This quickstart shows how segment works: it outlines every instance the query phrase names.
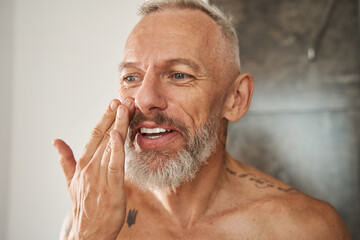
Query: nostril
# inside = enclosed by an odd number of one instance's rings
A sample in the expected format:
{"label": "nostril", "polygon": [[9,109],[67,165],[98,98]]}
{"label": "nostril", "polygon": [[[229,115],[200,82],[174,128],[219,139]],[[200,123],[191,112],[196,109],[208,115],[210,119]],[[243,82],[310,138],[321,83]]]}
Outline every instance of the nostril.
{"label": "nostril", "polygon": [[166,100],[166,95],[167,93],[164,88],[165,86],[161,84],[160,80],[159,79],[156,81],[152,79],[146,78],[145,77],[141,85],[137,90],[135,97],[135,106],[140,109],[140,111],[146,114],[156,111],[163,110],[165,109],[167,105]]}

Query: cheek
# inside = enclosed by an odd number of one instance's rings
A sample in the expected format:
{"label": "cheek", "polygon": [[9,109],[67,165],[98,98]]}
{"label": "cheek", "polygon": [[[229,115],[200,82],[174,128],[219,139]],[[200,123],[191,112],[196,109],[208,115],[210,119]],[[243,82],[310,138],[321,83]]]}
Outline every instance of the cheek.
{"label": "cheek", "polygon": [[192,133],[196,129],[202,127],[207,120],[211,111],[210,98],[199,94],[189,95],[191,94],[184,94],[182,95],[176,95],[170,100],[171,104],[169,104],[169,110],[174,113],[174,117],[181,119],[186,125],[192,129]]}
{"label": "cheek", "polygon": [[134,89],[123,87],[125,86],[120,85],[117,92],[118,96],[118,97],[121,101],[128,97],[132,97],[135,96],[134,93]]}

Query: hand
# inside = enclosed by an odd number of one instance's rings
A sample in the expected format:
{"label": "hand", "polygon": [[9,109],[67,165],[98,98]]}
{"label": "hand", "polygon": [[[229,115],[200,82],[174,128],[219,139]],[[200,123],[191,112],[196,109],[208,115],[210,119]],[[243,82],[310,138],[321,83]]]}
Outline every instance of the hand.
{"label": "hand", "polygon": [[84,239],[88,240],[95,239],[116,239],[124,223],[126,212],[126,203],[124,187],[124,142],[126,137],[130,119],[134,113],[134,103],[132,99],[128,98],[122,104],[117,100],[113,100],[100,121],[93,130],[82,157],[76,162],[71,149],[64,141],[58,139],[53,142],[59,153],[61,166],[65,175],[67,187],[69,191],[73,206],[72,211],[72,224],[69,236],[69,239]]}

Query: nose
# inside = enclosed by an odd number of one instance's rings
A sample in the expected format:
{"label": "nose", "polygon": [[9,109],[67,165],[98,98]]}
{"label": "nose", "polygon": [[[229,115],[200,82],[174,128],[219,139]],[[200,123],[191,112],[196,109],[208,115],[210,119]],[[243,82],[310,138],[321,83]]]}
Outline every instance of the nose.
{"label": "nose", "polygon": [[157,111],[161,111],[167,108],[167,104],[163,87],[163,83],[160,78],[155,72],[150,69],[149,68],[143,79],[141,84],[138,88],[135,94],[135,105],[142,113],[146,114],[150,114]]}

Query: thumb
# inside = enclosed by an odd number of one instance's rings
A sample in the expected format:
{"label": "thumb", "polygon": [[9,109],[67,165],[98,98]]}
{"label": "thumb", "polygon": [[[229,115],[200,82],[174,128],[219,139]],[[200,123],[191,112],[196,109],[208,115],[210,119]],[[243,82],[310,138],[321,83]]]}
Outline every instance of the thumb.
{"label": "thumb", "polygon": [[63,170],[66,179],[66,183],[69,188],[69,186],[75,172],[76,166],[76,162],[73,153],[71,149],[64,141],[60,139],[57,139],[53,141],[53,145],[57,150],[60,156],[60,164]]}

